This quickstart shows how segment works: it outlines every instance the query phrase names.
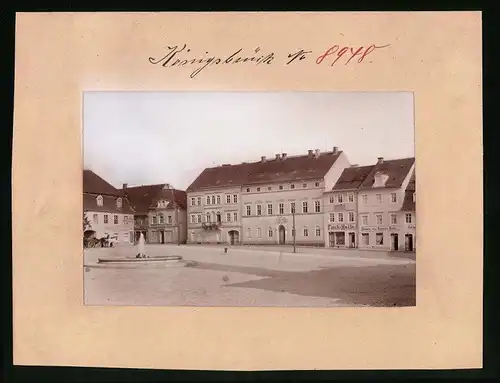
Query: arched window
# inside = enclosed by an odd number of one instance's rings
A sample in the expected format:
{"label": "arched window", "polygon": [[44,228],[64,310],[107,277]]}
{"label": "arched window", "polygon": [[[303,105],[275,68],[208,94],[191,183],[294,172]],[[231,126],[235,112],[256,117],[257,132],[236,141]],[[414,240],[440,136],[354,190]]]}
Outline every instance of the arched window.
{"label": "arched window", "polygon": [[211,201],[214,206],[216,203],[216,201],[215,196],[211,196]]}
{"label": "arched window", "polygon": [[100,194],[96,199],[98,207],[99,206],[103,206],[103,198]]}
{"label": "arched window", "polygon": [[116,202],[117,208],[120,208],[118,209],[122,208],[122,198],[118,198]]}
{"label": "arched window", "polygon": [[315,230],[315,234],[317,237],[321,236],[321,230],[320,226],[316,226]]}
{"label": "arched window", "polygon": [[207,223],[211,222],[211,217],[209,212],[207,212],[206,215],[206,221]]}
{"label": "arched window", "polygon": [[217,212],[216,216],[218,224],[219,223],[221,222],[221,213],[219,212]]}

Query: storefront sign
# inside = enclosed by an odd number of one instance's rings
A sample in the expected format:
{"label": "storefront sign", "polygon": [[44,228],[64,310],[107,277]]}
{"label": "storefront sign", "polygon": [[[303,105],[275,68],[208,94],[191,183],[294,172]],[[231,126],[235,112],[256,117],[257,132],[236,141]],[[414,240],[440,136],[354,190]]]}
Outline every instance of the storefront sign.
{"label": "storefront sign", "polygon": [[355,229],[355,224],[334,224],[332,225],[328,225],[328,229],[331,230],[348,230]]}
{"label": "storefront sign", "polygon": [[[363,227],[362,226],[361,231],[387,231],[388,227],[383,226],[379,226],[377,227]],[[388,229],[391,229],[391,231],[393,227],[391,227]],[[395,230],[395,227],[394,228]]]}

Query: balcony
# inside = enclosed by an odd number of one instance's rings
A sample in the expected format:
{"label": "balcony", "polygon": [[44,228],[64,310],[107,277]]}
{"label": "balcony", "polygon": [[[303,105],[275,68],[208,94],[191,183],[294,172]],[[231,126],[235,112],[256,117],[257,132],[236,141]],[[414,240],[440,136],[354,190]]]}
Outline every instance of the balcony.
{"label": "balcony", "polygon": [[202,229],[205,230],[209,231],[214,230],[219,230],[221,225],[221,222],[211,222],[213,223],[207,222],[203,222],[201,225]]}

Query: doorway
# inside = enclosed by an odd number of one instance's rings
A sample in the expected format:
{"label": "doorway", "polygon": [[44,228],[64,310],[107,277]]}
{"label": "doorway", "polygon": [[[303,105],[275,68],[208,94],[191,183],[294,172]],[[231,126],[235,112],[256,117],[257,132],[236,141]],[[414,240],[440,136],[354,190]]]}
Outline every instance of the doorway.
{"label": "doorway", "polygon": [[164,231],[160,231],[160,243],[163,244],[165,243],[165,233]]}
{"label": "doorway", "polygon": [[235,230],[232,230],[228,232],[230,239],[230,244],[233,245],[239,242],[239,232]]}
{"label": "doorway", "polygon": [[392,238],[391,245],[391,250],[393,251],[397,251],[399,248],[399,243],[398,234],[392,234],[391,237]]}
{"label": "doorway", "polygon": [[405,250],[408,251],[413,251],[413,235],[411,234],[406,234],[405,237]]}
{"label": "doorway", "polygon": [[331,232],[329,234],[329,247],[333,248],[334,246],[335,248],[334,234],[335,233]]}
{"label": "doorway", "polygon": [[351,248],[355,248],[356,246],[355,235],[356,234],[352,232],[350,233],[349,234],[349,247]]}
{"label": "doorway", "polygon": [[286,240],[286,234],[285,227],[282,225],[280,225],[278,230],[279,232],[279,243],[280,245],[284,245]]}

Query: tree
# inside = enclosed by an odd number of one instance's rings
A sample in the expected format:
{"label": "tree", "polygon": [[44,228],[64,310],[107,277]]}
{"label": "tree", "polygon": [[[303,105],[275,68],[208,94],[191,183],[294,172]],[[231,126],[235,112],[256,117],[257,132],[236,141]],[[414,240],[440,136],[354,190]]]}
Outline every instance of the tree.
{"label": "tree", "polygon": [[83,219],[83,231],[85,232],[87,230],[91,229],[91,224],[89,220],[88,219],[88,218],[84,212]]}

